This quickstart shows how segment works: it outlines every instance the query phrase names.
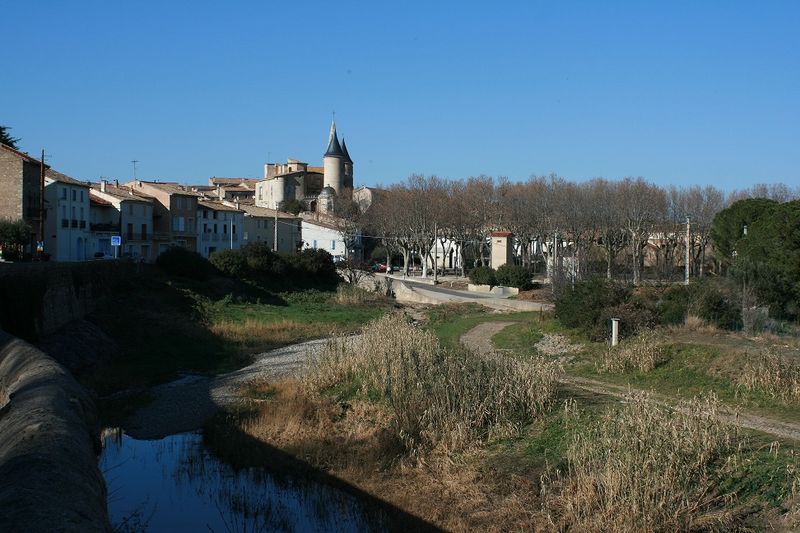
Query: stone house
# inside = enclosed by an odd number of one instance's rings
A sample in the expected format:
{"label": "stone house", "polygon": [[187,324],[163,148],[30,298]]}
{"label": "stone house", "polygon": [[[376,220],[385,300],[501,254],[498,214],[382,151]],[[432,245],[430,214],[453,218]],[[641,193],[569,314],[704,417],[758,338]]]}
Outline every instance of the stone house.
{"label": "stone house", "polygon": [[[276,210],[245,204],[233,204],[226,201],[227,205],[237,205],[244,213],[243,245],[260,242],[266,243],[270,248],[274,250]],[[302,241],[300,218],[292,214],[277,211],[278,227],[278,251],[288,253],[296,253]]]}
{"label": "stone house", "polygon": [[31,233],[29,241],[24,248],[25,253],[33,253],[36,249],[36,241],[39,236],[40,220],[41,161],[6,145],[0,143],[0,191],[0,219],[13,220],[23,220],[31,226]]}
{"label": "stone house", "polygon": [[165,251],[171,246],[180,246],[194,252],[198,249],[197,238],[197,203],[201,195],[175,182],[153,182],[137,180],[124,184],[136,193],[144,194],[153,198],[153,252],[156,257]]}

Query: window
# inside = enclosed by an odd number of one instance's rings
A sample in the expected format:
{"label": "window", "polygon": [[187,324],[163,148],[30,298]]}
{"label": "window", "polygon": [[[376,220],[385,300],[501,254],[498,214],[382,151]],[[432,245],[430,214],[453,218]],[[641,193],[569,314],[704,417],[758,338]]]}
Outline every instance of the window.
{"label": "window", "polygon": [[218,226],[215,222],[214,227],[214,234],[218,233]]}
{"label": "window", "polygon": [[146,240],[147,238],[147,224],[142,224],[141,227],[141,238],[142,240]]}
{"label": "window", "polygon": [[[72,217],[70,218],[75,219],[76,219],[76,207],[74,206],[73,205],[71,211]],[[73,193],[75,192],[74,190]]]}
{"label": "window", "polygon": [[63,200],[67,200],[67,189],[66,187],[62,187],[61,190],[61,199]]}
{"label": "window", "polygon": [[223,224],[223,234],[227,235],[228,231],[227,230],[227,226],[228,228],[227,224]]}
{"label": "window", "polygon": [[134,207],[133,203],[129,202],[128,205],[128,213],[129,215],[133,215],[134,213],[133,209]]}
{"label": "window", "polygon": [[336,242],[335,240],[331,240],[331,250],[335,250],[336,248]]}
{"label": "window", "polygon": [[233,234],[236,234],[236,226],[233,224],[231,224],[231,229]]}
{"label": "window", "polygon": [[133,240],[134,238],[134,234],[133,225],[132,223],[128,223],[127,226],[127,240]]}
{"label": "window", "polygon": [[72,201],[76,201],[76,195],[77,191],[73,189],[72,190],[72,195],[71,193]]}
{"label": "window", "polygon": [[313,248],[316,249],[317,247],[317,240],[315,240],[317,239],[313,240]]}
{"label": "window", "polygon": [[83,202],[84,200],[84,190],[81,190],[80,193],[80,201]]}
{"label": "window", "polygon": [[180,217],[176,216],[172,218],[172,230],[175,231],[185,231],[185,221],[184,217]]}
{"label": "window", "polygon": [[[61,217],[62,219],[66,219],[67,217],[67,208],[66,206],[62,206],[61,209]],[[66,192],[66,189],[63,190]]]}
{"label": "window", "polygon": [[84,209],[82,206],[80,209],[80,220],[84,221]]}
{"label": "window", "polygon": [[183,207],[183,198],[181,197],[176,197],[175,200],[175,208],[178,209],[182,209]]}

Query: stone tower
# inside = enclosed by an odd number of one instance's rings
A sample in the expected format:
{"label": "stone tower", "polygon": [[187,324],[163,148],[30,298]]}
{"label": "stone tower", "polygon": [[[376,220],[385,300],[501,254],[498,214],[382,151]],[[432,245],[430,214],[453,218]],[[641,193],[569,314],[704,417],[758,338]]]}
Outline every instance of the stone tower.
{"label": "stone tower", "polygon": [[327,150],[323,157],[323,187],[331,187],[337,195],[343,190],[345,169],[344,168],[346,157],[341,145],[338,140],[335,121],[332,122]]}
{"label": "stone tower", "polygon": [[343,187],[346,189],[353,190],[353,162],[350,156],[346,146],[345,139],[343,137],[341,144],[343,155],[343,175],[344,173],[343,182]]}

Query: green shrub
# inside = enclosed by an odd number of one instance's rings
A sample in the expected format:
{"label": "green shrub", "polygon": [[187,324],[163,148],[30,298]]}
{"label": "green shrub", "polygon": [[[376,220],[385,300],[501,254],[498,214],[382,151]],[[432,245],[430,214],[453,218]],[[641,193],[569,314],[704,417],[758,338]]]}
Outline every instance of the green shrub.
{"label": "green shrub", "polygon": [[588,332],[593,338],[605,338],[606,325],[605,321],[610,318],[609,313],[624,311],[616,308],[627,301],[631,294],[631,287],[600,278],[575,283],[574,287],[566,286],[556,292],[555,312],[561,323],[570,328],[578,328]]}
{"label": "green shrub", "polygon": [[662,295],[658,305],[658,310],[660,317],[660,322],[665,325],[682,324],[688,315],[696,316],[722,329],[735,330],[741,329],[742,323],[740,306],[736,299],[734,288],[726,286],[724,281],[710,280],[700,280],[689,285],[678,285],[671,287]]}
{"label": "green shrub", "polygon": [[603,309],[593,327],[587,328],[591,340],[600,341],[610,338],[611,318],[620,318],[619,338],[625,338],[634,336],[641,332],[654,327],[658,324],[658,316],[650,309],[642,304],[640,300],[632,299],[614,306]]}
{"label": "green shrub", "polygon": [[247,261],[245,255],[239,250],[220,250],[212,253],[209,258],[210,263],[224,274],[231,277],[241,278],[246,274],[247,268]]}
{"label": "green shrub", "polygon": [[518,288],[521,290],[529,290],[532,286],[532,276],[528,269],[524,267],[516,265],[507,264],[499,267],[496,272],[496,278],[499,285]]}
{"label": "green shrub", "polygon": [[157,266],[170,275],[180,276],[192,279],[203,281],[207,279],[214,273],[214,269],[213,265],[199,254],[188,250],[179,246],[173,246],[159,255],[156,261]]}
{"label": "green shrub", "polygon": [[495,271],[493,268],[486,266],[481,266],[472,270],[469,274],[469,279],[473,284],[482,285],[497,285],[497,280]]}

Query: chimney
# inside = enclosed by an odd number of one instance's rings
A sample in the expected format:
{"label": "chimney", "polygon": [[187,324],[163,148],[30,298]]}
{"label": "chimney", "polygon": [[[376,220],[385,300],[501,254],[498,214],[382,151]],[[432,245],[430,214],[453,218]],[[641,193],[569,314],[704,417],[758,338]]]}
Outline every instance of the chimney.
{"label": "chimney", "polygon": [[106,190],[108,182],[106,179],[101,179],[100,182],[100,191],[104,193],[106,192]]}
{"label": "chimney", "polygon": [[119,187],[119,183],[118,179],[115,179],[115,187],[119,188],[117,187]]}
{"label": "chimney", "polygon": [[218,199],[222,199],[223,198],[223,194],[221,189],[221,185],[219,184],[217,184],[216,190]]}
{"label": "chimney", "polygon": [[235,203],[235,207],[238,211],[240,208],[240,204],[237,198],[237,201]]}

